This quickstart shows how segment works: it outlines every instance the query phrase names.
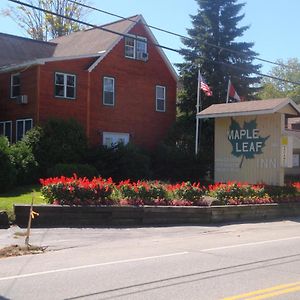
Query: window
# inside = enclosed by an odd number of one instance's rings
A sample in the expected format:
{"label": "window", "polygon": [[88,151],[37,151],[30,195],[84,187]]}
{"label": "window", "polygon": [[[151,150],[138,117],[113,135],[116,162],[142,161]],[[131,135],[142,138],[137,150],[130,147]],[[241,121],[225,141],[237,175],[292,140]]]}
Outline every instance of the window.
{"label": "window", "polygon": [[0,122],[0,135],[6,136],[11,143],[12,141],[12,121],[2,121],[4,122]]}
{"label": "window", "polygon": [[104,132],[103,135],[103,145],[109,148],[113,147],[121,143],[125,145],[128,144],[129,140],[129,133],[122,133],[108,132]]}
{"label": "window", "polygon": [[103,104],[105,105],[114,106],[115,102],[115,79],[111,77],[104,77],[103,80]]}
{"label": "window", "polygon": [[166,110],[166,87],[162,86],[156,86],[156,111],[163,112],[167,111]]}
{"label": "window", "polygon": [[139,36],[136,36],[132,37],[126,37],[125,40],[125,57],[140,60],[144,60],[145,62],[148,58],[147,47],[147,39],[144,37]]}
{"label": "window", "polygon": [[33,126],[33,120],[31,119],[24,119],[22,120],[17,120],[16,123],[16,141],[18,141],[22,139],[27,131],[29,131]]}
{"label": "window", "polygon": [[15,98],[20,95],[20,84],[21,86],[20,78],[20,74],[18,73],[16,74],[12,74],[11,77],[11,83],[10,96],[11,98]]}
{"label": "window", "polygon": [[71,74],[59,73],[55,72],[55,96],[60,98],[75,99],[76,91],[76,76]]}

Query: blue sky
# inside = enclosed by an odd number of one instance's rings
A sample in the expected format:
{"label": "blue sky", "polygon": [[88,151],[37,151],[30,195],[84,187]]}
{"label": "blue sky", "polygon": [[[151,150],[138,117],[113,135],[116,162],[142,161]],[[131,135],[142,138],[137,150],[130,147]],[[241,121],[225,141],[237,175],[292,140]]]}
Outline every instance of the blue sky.
{"label": "blue sky", "polygon": [[[300,0],[248,0],[242,1],[246,3],[242,12],[246,15],[240,25],[249,25],[251,26],[242,39],[243,41],[256,43],[252,50],[257,52],[261,58],[267,59],[273,61],[280,58],[285,60],[292,57],[300,58],[300,43],[299,36],[300,20],[299,16],[300,6]],[[195,0],[97,0],[89,0],[90,4],[100,9],[109,11],[126,17],[137,14],[142,14],[149,25],[160,27],[186,36],[186,28],[191,28],[190,15],[196,14],[198,6]],[[24,36],[25,34],[13,21],[6,17],[0,16],[0,32]],[[153,30],[153,32],[160,44],[178,49],[183,46],[179,38]],[[98,25],[114,21],[116,18],[100,13],[93,13],[87,21]],[[169,51],[165,51],[172,64],[183,61],[181,56],[175,53]],[[7,0],[0,0],[0,10],[10,5],[15,5]],[[263,64],[262,72],[267,73],[273,65]]]}

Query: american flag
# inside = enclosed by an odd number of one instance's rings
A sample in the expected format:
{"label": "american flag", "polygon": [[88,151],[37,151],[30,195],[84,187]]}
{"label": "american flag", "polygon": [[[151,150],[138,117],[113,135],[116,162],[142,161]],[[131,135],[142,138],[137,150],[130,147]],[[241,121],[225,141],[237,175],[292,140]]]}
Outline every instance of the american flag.
{"label": "american flag", "polygon": [[208,85],[205,81],[200,72],[200,70],[198,76],[198,80],[200,83],[200,89],[204,91],[202,92],[204,92],[206,96],[212,96],[212,91]]}

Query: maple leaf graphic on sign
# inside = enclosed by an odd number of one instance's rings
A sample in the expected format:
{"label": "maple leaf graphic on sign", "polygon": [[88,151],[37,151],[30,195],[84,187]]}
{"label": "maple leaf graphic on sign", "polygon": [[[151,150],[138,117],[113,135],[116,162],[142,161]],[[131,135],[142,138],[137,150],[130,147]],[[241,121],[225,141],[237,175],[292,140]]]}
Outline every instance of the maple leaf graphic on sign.
{"label": "maple leaf graphic on sign", "polygon": [[231,119],[231,123],[228,134],[228,139],[232,146],[232,150],[231,154],[237,157],[242,157],[240,165],[241,169],[244,159],[251,159],[255,158],[255,155],[262,154],[262,150],[265,146],[266,140],[271,136],[263,137],[259,136],[259,129],[257,128],[257,124],[256,119],[252,120],[248,122],[245,121],[242,128],[239,123],[232,118]]}

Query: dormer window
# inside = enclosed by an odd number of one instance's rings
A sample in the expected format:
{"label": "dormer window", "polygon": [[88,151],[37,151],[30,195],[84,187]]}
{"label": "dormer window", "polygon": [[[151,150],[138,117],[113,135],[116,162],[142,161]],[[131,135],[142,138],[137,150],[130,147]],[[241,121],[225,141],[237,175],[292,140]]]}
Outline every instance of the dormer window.
{"label": "dormer window", "polygon": [[145,37],[137,36],[134,36],[130,37],[126,37],[125,40],[125,57],[134,59],[139,60],[147,61],[148,59],[147,44],[147,40]]}

